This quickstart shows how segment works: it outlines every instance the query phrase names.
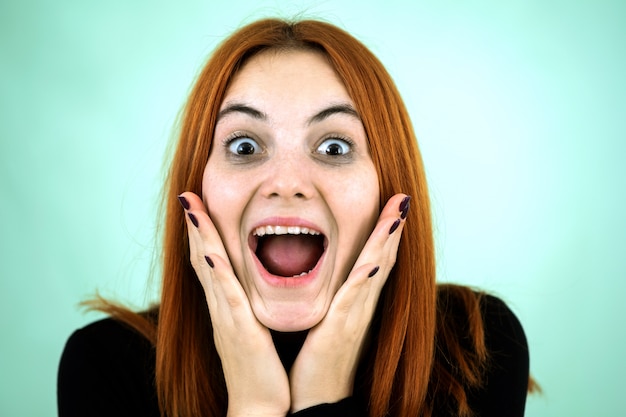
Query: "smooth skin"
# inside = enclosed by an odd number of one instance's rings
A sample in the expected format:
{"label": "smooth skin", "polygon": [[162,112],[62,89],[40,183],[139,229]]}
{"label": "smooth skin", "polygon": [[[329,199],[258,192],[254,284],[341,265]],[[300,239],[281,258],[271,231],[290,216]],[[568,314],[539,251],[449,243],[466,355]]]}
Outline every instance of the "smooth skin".
{"label": "smooth skin", "polygon": [[[217,126],[213,147],[203,181],[204,200],[189,191],[180,195],[185,202],[191,262],[204,289],[213,327],[216,347],[221,359],[229,397],[228,416],[280,416],[322,403],[333,403],[352,395],[356,370],[380,293],[393,266],[405,221],[402,208],[407,196],[403,194],[394,195],[378,214],[378,184],[361,123],[356,116],[341,111],[312,124],[310,117],[335,104],[351,104],[344,87],[321,55],[311,52],[269,52],[251,59],[234,80],[223,104],[245,102],[265,116],[262,120],[246,111],[225,119],[225,126]],[[250,258],[247,240],[252,227],[273,211],[282,217],[303,219],[319,227],[328,240],[325,256],[315,278],[300,288],[274,288],[265,281]],[[280,331],[310,330],[289,374],[282,367],[269,328]],[[244,131],[257,146],[251,157],[228,155],[235,147],[226,139],[234,131]],[[337,161],[335,152],[325,153],[329,145],[336,151],[338,142],[346,153]],[[291,313],[303,318],[300,324],[283,315]],[[285,163],[293,171],[289,181],[285,181]],[[285,97],[302,101],[286,107]],[[361,180],[366,182],[359,187],[348,186]],[[351,199],[362,201],[361,207],[355,207]],[[306,315],[307,309],[316,310],[314,315]],[[243,185],[236,182],[244,177],[248,179]],[[345,144],[335,141],[349,139]]]}
{"label": "smooth skin", "polygon": [[[251,58],[235,76],[220,107],[211,150],[202,181],[202,196],[210,216],[221,236],[233,268],[245,291],[257,319],[268,328],[283,332],[299,331],[311,328],[320,322],[328,310],[332,299],[346,278],[375,225],[380,212],[378,176],[369,152],[367,137],[363,125],[343,84],[322,54],[310,52],[277,52],[269,51]],[[305,224],[325,235],[327,246],[323,260],[305,285],[300,285],[298,280],[272,280],[261,270],[249,243],[252,232],[257,226],[275,225],[281,223],[291,225]],[[251,153],[237,154],[240,147]]]}

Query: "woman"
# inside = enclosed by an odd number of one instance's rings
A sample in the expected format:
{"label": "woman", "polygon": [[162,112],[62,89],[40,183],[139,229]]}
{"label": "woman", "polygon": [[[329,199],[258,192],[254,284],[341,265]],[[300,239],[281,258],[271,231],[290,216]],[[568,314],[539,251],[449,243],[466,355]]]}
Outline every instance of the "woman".
{"label": "woman", "polygon": [[499,300],[459,286],[436,285],[432,227],[424,170],[407,112],[392,81],[382,65],[362,44],[335,26],[315,21],[288,22],[266,19],[241,28],[218,47],[197,80],[187,103],[167,185],[161,305],[147,313],[137,314],[105,301],[97,306],[114,317],[77,331],[68,341],[59,372],[59,415],[158,415],[177,416],[300,415],[438,416],[443,415],[522,416],[528,384],[528,352],[523,330],[512,312]]}

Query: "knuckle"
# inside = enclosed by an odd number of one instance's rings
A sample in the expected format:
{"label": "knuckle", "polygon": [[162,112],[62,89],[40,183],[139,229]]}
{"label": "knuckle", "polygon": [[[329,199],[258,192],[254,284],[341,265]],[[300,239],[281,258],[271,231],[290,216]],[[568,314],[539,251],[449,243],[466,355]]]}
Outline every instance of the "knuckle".
{"label": "knuckle", "polygon": [[395,263],[397,258],[397,255],[396,251],[391,251],[390,253],[386,253],[383,257],[383,261],[388,265],[391,267],[396,264]]}
{"label": "knuckle", "polygon": [[190,260],[191,264],[196,271],[199,271],[206,262],[204,255],[202,255],[198,253],[194,253],[190,254]]}
{"label": "knuckle", "polygon": [[231,309],[235,309],[241,307],[243,304],[242,300],[238,297],[230,295],[226,297],[226,301]]}
{"label": "knuckle", "polygon": [[199,264],[196,256],[192,255],[190,257],[190,262],[194,268],[196,270],[199,265]]}

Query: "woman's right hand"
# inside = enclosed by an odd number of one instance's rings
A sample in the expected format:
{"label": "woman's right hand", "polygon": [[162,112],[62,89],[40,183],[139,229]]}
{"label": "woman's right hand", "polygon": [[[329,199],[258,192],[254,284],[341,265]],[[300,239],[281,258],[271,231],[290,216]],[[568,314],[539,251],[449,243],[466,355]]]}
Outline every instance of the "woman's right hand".
{"label": "woman's right hand", "polygon": [[201,199],[192,192],[184,192],[179,198],[185,210],[188,232],[191,263],[204,289],[213,327],[214,341],[221,360],[228,393],[228,416],[285,416],[290,408],[290,390],[288,377],[277,353],[269,330],[258,321],[253,313],[247,297],[233,270],[220,237]]}

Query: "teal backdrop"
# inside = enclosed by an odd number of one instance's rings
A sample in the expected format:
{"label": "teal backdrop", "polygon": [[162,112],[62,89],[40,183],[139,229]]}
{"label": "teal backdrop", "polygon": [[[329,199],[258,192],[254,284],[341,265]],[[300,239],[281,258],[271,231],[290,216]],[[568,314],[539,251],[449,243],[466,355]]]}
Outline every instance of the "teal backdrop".
{"label": "teal backdrop", "polygon": [[25,0],[0,3],[0,416],[55,416],[56,371],[64,343],[72,331],[101,316],[83,312],[77,304],[97,291],[138,307],[146,306],[158,293],[158,268],[152,268],[164,152],[175,121],[195,75],[217,42],[236,28],[261,16],[304,16],[324,18],[352,32],[378,55],[394,78],[410,110],[426,164],[435,214],[439,280],[465,283],[492,291],[507,301],[525,326],[531,349],[531,369],[545,393],[528,399],[527,417],[617,416],[624,414],[626,254],[626,168],[626,3],[619,1],[397,1],[187,1],[131,1]]}

